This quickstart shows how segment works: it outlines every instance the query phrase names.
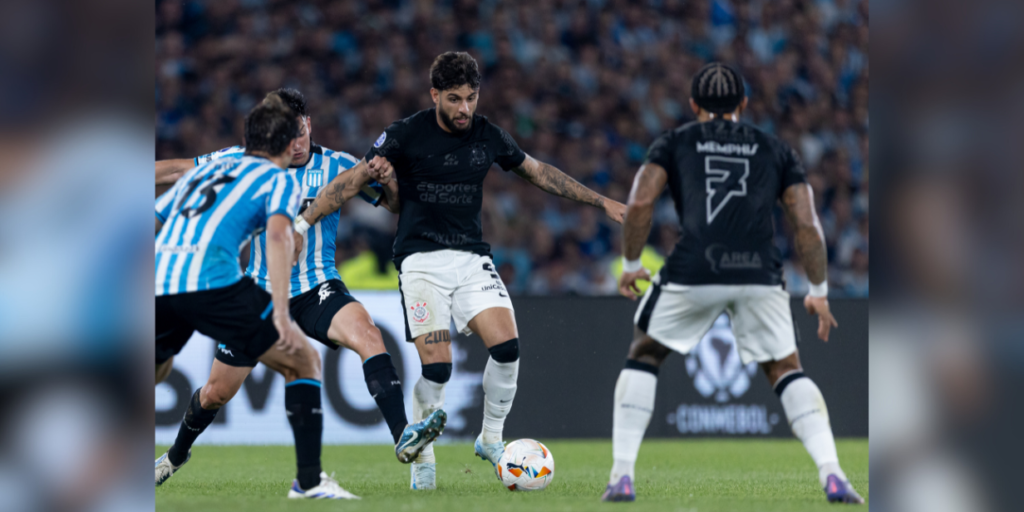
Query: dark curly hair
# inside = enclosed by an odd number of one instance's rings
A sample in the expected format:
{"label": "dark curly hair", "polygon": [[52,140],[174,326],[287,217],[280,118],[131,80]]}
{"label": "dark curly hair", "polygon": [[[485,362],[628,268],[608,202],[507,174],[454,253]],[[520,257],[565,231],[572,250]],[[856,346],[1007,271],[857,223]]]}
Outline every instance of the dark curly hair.
{"label": "dark curly hair", "polygon": [[287,149],[292,140],[299,136],[299,126],[296,113],[283,102],[279,97],[270,96],[250,111],[245,120],[245,145],[247,154],[256,151],[264,152],[272,156],[279,155]]}
{"label": "dark curly hair", "polygon": [[268,94],[264,101],[272,96],[276,96],[297,115],[303,117],[308,116],[306,100],[302,93],[295,89],[291,88],[281,88]]}
{"label": "dark curly hair", "polygon": [[440,55],[435,59],[430,68],[430,78],[432,87],[440,91],[455,89],[467,83],[474,90],[479,89],[481,81],[481,76],[476,60],[466,52],[454,52],[450,51]]}

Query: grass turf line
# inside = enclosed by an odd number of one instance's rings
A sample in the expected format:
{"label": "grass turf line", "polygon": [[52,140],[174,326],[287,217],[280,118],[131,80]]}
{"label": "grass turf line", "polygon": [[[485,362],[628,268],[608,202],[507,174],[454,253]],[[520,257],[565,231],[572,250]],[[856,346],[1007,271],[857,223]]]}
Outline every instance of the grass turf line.
{"label": "grass turf line", "polygon": [[[422,511],[445,512],[480,511],[523,511],[658,510],[692,512],[735,511],[797,511],[834,510],[817,484],[817,470],[801,444],[795,440],[645,440],[636,467],[638,500],[632,504],[600,503],[599,498],[605,486],[611,465],[611,441],[544,441],[556,458],[555,479],[545,491],[529,493],[507,491],[498,481],[491,465],[473,456],[472,444],[452,444],[435,446],[438,463],[438,490],[426,492],[409,491],[409,468],[396,461],[392,446],[324,446],[323,470],[334,475],[345,489],[364,498],[360,501],[287,500],[286,495],[294,475],[294,454],[292,446],[195,446],[191,461],[156,491],[156,512],[239,511]],[[868,499],[868,439],[839,439],[837,443],[841,464],[856,489]],[[157,457],[167,449],[157,446]]]}

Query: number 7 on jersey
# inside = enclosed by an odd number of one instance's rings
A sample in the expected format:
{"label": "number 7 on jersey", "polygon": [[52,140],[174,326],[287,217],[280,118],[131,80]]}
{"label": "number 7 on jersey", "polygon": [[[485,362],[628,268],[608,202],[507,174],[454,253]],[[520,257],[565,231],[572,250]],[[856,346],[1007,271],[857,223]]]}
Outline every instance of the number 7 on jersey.
{"label": "number 7 on jersey", "polygon": [[747,179],[749,175],[749,160],[744,158],[737,158],[718,156],[707,156],[705,160],[707,203],[707,222],[709,226],[729,201],[732,197],[745,197],[747,193]]}

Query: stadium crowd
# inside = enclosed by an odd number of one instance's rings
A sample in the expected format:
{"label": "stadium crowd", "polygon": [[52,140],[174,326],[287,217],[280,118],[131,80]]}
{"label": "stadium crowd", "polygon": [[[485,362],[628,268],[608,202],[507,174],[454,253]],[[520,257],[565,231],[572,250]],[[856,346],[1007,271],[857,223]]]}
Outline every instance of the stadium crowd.
{"label": "stadium crowd", "polygon": [[[832,296],[868,296],[868,2],[855,0],[565,0],[476,1],[384,0],[354,1],[307,0],[159,0],[157,4],[156,57],[157,159],[189,157],[241,143],[243,115],[269,91],[287,85],[305,93],[312,116],[312,137],[317,143],[362,157],[388,123],[430,106],[428,68],[436,55],[455,48],[471,52],[481,64],[484,78],[478,112],[509,131],[526,152],[554,165],[607,196],[625,202],[634,175],[651,141],[661,132],[693,119],[687,100],[692,74],[706,61],[717,59],[736,64],[746,78],[750,103],[743,120],[777,135],[799,151],[815,194],[828,247]],[[496,263],[510,293],[614,295],[620,232],[599,210],[549,196],[518,177],[495,170],[485,183],[484,237],[492,246]],[[338,262],[373,252],[385,274],[396,217],[358,201],[345,205],[338,235]],[[654,263],[676,243],[676,215],[667,194],[656,209],[649,259]],[[779,213],[776,242],[785,259],[785,275],[790,292],[802,295],[808,286]]]}

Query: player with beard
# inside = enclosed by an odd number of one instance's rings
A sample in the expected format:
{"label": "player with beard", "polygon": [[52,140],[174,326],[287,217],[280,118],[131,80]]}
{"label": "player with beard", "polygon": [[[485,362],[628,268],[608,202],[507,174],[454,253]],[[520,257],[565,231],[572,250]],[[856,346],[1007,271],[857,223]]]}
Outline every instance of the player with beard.
{"label": "player with beard", "polygon": [[[783,288],[780,253],[774,245],[773,209],[779,201],[794,231],[794,245],[812,285],[803,303],[809,313],[819,315],[818,337],[827,342],[831,327],[839,327],[830,311],[827,295],[827,255],[810,188],[797,154],[778,139],[738,120],[747,103],[742,75],[730,66],[714,62],[702,68],[692,80],[690,104],[698,119],[663,134],[651,144],[647,158],[635,177],[623,230],[624,263],[619,292],[635,301],[638,279],[653,281],[636,310],[634,337],[615,388],[613,420],[613,467],[602,501],[635,501],[634,470],[640,445],[653,412],[658,369],[671,352],[690,353],[724,310],[731,317],[739,355],[744,365],[757,360],[779,398],[795,437],[801,440],[819,470],[819,482],[829,502],[864,503],[840,467],[824,397],[814,382],[803,371],[797,349],[789,295]],[[673,199],[683,235],[654,280],[638,260],[650,230],[655,203],[667,184]]]}
{"label": "player with beard", "polygon": [[[335,243],[339,214],[335,212],[301,233],[295,243],[298,254],[298,264],[291,268],[290,289],[290,313],[305,334],[333,349],[344,346],[359,354],[367,388],[383,415],[396,445],[396,457],[403,463],[410,463],[425,445],[443,430],[446,414],[440,410],[425,421],[408,425],[401,382],[380,333],[365,308],[350,295],[335,266]],[[215,367],[223,366],[246,373],[260,361],[285,377],[285,408],[295,439],[298,470],[290,498],[316,497],[318,485],[324,480],[320,460],[323,423],[321,391],[321,363],[318,351],[306,342],[294,353],[272,350],[252,358],[219,342],[215,355]],[[325,148],[311,141],[311,121],[304,96],[295,89],[280,89],[269,94],[266,101],[284,102],[296,116],[298,135],[288,146],[292,162],[286,173],[298,180],[301,199],[300,212],[311,204],[327,182],[344,183],[343,191],[332,197],[343,202],[356,195],[373,204],[395,209],[394,183],[384,188],[370,181],[365,166],[355,169],[358,160],[350,154]],[[177,169],[239,157],[245,154],[245,147],[234,146],[193,159],[157,161],[157,176],[173,176]],[[266,233],[252,237],[249,264],[244,275],[269,292]],[[157,467],[156,482],[160,485],[184,464],[194,438],[180,436],[162,465]],[[204,385],[204,395],[214,395],[218,382]],[[215,403],[204,401],[202,407],[210,407],[216,414]],[[182,432],[196,426],[183,425]]]}
{"label": "player with beard", "polygon": [[[449,327],[453,318],[459,332],[480,335],[490,354],[483,376],[485,399],[482,432],[475,442],[476,455],[494,464],[503,451],[502,430],[516,392],[520,349],[512,303],[492,262],[489,245],[482,240],[481,217],[483,181],[495,162],[505,171],[511,171],[549,193],[603,209],[609,218],[620,223],[626,206],[590,190],[556,168],[526,155],[507,132],[476,113],[482,79],[476,61],[465,52],[447,52],[437,57],[430,68],[431,96],[436,106],[394,123],[379,137],[364,159],[370,162],[384,156],[394,167],[402,204],[394,249],[406,322],[406,339],[416,345],[422,364],[422,375],[414,388],[413,422],[444,405],[444,387],[452,372],[452,353]],[[434,489],[437,481],[433,445],[427,447],[412,466],[412,489]],[[340,204],[330,198],[330,185],[296,221],[298,229],[336,211]],[[384,184],[390,180],[390,168],[375,165],[369,168],[372,177]]]}

